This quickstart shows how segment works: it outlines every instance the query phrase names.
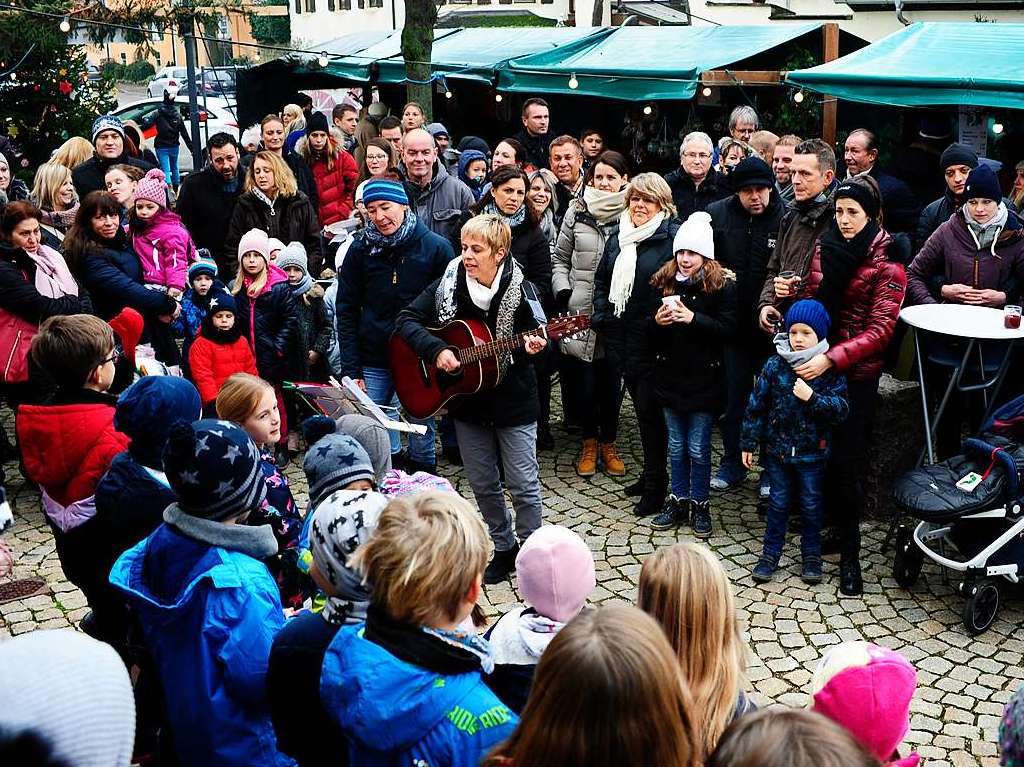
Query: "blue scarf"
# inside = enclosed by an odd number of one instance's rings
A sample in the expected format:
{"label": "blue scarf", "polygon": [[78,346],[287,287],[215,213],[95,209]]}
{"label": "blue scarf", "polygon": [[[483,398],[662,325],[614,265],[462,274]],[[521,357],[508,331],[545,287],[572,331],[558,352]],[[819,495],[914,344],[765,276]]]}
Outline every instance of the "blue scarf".
{"label": "blue scarf", "polygon": [[393,249],[401,245],[412,235],[418,220],[412,210],[407,210],[403,222],[395,232],[389,235],[383,235],[372,222],[367,223],[362,232],[362,237],[369,247],[369,255],[378,256],[385,250]]}
{"label": "blue scarf", "polygon": [[526,204],[522,205],[516,212],[511,215],[506,214],[498,208],[493,200],[484,206],[482,212],[485,214],[492,214],[497,216],[503,220],[513,230],[525,221],[527,211]]}

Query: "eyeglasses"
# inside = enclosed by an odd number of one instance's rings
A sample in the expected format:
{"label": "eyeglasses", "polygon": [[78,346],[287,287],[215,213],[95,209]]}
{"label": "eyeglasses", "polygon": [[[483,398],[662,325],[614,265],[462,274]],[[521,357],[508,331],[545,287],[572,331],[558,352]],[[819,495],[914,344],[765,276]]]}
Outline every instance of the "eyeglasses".
{"label": "eyeglasses", "polygon": [[698,159],[705,160],[710,159],[712,155],[708,153],[682,152],[682,156],[687,159]]}
{"label": "eyeglasses", "polygon": [[100,366],[104,365],[108,363],[116,364],[118,360],[122,357],[123,353],[121,349],[115,347],[110,357],[105,358],[101,361]]}

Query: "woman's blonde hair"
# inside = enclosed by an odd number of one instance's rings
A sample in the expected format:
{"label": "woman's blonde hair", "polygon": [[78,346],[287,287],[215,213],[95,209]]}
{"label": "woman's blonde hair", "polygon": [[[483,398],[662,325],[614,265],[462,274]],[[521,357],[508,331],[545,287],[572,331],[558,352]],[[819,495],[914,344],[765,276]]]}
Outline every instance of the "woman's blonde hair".
{"label": "woman's blonde hair", "polygon": [[[729,279],[735,279],[734,273],[724,267],[717,261],[713,259],[704,258],[703,268],[704,274],[702,281],[702,288],[705,293],[712,293],[722,289]],[[675,278],[678,272],[678,265],[674,256],[662,266],[650,279],[650,284],[661,291],[662,296],[666,296],[675,294],[677,284]]]}
{"label": "woman's blonde hair", "polygon": [[532,689],[516,730],[482,762],[487,767],[510,765],[517,767],[621,767],[625,764],[664,767],[697,767],[704,754],[696,740],[693,703],[685,679],[664,634],[654,620],[630,605],[614,604],[581,613],[556,635],[542,655],[535,672]]}
{"label": "woman's blonde hair", "polygon": [[42,209],[50,211],[57,211],[60,204],[59,190],[71,176],[71,170],[66,166],[50,161],[39,166],[36,173],[32,193],[32,197]]}
{"label": "woman's blonde hair", "polygon": [[85,137],[75,136],[70,138],[54,151],[49,162],[65,166],[69,169],[73,169],[92,158],[94,154],[94,147]]}
{"label": "woman's blonde hair", "polygon": [[[508,224],[495,214],[483,214],[472,217],[462,226],[460,238],[468,235],[480,238],[487,242],[492,252],[499,261],[508,256],[510,252],[512,237],[511,229]],[[499,250],[503,250],[504,254],[500,260],[497,255]]]}
{"label": "woman's blonde hair", "polygon": [[284,197],[291,197],[296,195],[298,191],[297,183],[294,175],[290,168],[281,156],[270,150],[260,150],[255,155],[246,175],[244,187],[244,192],[249,192],[256,187],[254,175],[256,162],[262,160],[270,165],[275,178],[278,194]]}
{"label": "woman's blonde hair", "polygon": [[673,200],[671,188],[661,175],[653,172],[645,172],[637,175],[629,182],[625,194],[625,201],[627,208],[633,196],[640,196],[658,203],[669,217],[677,217],[677,210]]}
{"label": "woman's blonde hair", "polygon": [[[1024,187],[1022,189],[1014,193],[1011,200],[1016,208],[1020,209],[1023,201],[1024,203]],[[1024,159],[1016,164],[1015,169],[1015,173],[1024,170]]]}
{"label": "woman's blonde hair", "polygon": [[373,603],[384,609],[392,619],[420,626],[439,620],[456,621],[468,593],[482,575],[493,549],[493,544],[479,514],[470,503],[457,494],[437,491],[426,491],[410,497],[392,500],[382,513],[375,534],[349,558],[349,566],[362,574],[363,582],[371,585]]}
{"label": "woman's blonde hair", "polygon": [[701,760],[712,751],[731,720],[744,685],[749,651],[741,636],[729,579],[718,559],[707,547],[696,543],[684,542],[659,549],[644,561],[639,580],[638,607],[660,623],[675,653],[694,700],[696,727],[701,739]]}
{"label": "woman's blonde hair", "polygon": [[215,405],[218,418],[240,424],[250,417],[258,407],[261,399],[266,391],[273,391],[273,386],[261,378],[247,373],[237,373],[230,376],[222,386],[215,401]]}

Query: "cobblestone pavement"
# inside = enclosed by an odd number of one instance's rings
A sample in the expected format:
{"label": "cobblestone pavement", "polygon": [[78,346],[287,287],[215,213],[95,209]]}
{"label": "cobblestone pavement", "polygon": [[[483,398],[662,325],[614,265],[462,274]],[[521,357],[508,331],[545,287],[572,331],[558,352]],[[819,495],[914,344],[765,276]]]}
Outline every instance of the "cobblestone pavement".
{"label": "cobblestone pavement", "polygon": [[[826,581],[812,588],[799,581],[799,561],[791,540],[777,581],[759,587],[748,576],[759,552],[763,526],[756,512],[756,485],[752,478],[741,487],[712,497],[715,531],[709,543],[723,561],[731,577],[753,654],[748,683],[758,703],[808,704],[806,688],[819,658],[830,646],[846,640],[866,639],[900,651],[917,666],[920,681],[907,740],[932,765],[997,765],[996,739],[1002,707],[1024,679],[1024,642],[1014,634],[1022,619],[1019,600],[1010,600],[989,632],[974,640],[966,634],[959,619],[963,602],[937,568],[928,563],[912,593],[897,587],[891,576],[891,555],[879,554],[886,525],[866,523],[864,534],[864,595],[856,599],[838,595],[835,557],[826,560]],[[541,478],[545,490],[546,522],[566,525],[583,536],[596,554],[598,585],[591,601],[634,600],[642,559],[657,547],[689,536],[686,529],[676,534],[655,532],[631,515],[631,504],[621,491],[624,482],[599,475],[587,481],[576,476],[572,467],[578,440],[555,427],[557,451],[541,454]],[[19,475],[9,488],[18,524],[7,536],[16,556],[16,576],[42,575],[53,593],[0,605],[0,637],[36,629],[75,626],[87,610],[83,595],[63,577],[35,490],[25,488]],[[620,449],[628,463],[632,482],[641,452],[630,412],[624,412]],[[517,600],[511,583],[488,588],[488,615],[500,614]],[[306,499],[301,468],[294,463],[286,470],[301,507]],[[458,469],[443,465],[441,471],[469,498],[472,493]],[[18,475],[12,464],[8,475]]]}

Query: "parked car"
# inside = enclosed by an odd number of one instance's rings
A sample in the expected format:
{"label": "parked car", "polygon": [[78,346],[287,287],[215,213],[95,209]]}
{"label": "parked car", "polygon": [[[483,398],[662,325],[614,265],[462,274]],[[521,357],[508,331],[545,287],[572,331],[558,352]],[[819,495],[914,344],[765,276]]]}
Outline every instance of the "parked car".
{"label": "parked car", "polygon": [[[219,132],[225,132],[237,137],[239,133],[235,104],[222,98],[208,96],[199,98],[200,145],[204,146],[209,136]],[[130,103],[118,108],[112,113],[125,121],[132,120],[141,127],[144,145],[151,149],[156,132],[155,122],[156,112],[162,101],[162,97],[144,99]],[[191,137],[191,127],[188,96],[182,94],[175,97],[175,102],[179,109],[185,124],[186,130]],[[179,156],[179,167],[182,172],[192,171],[193,167],[192,157],[182,140]]]}
{"label": "parked car", "polygon": [[222,67],[218,68],[202,68],[200,80],[201,88],[199,93],[209,96],[222,96],[233,100],[236,90],[235,70],[231,67]]}
{"label": "parked car", "polygon": [[147,91],[150,98],[162,98],[164,91],[168,90],[176,94],[178,90],[185,88],[187,84],[187,71],[185,67],[172,66],[163,68],[157,72],[147,85]]}

